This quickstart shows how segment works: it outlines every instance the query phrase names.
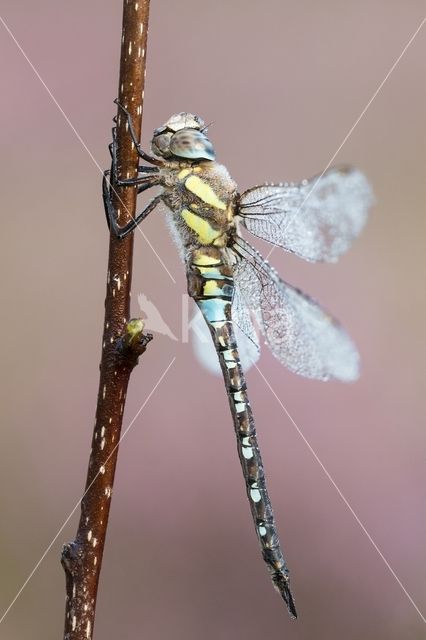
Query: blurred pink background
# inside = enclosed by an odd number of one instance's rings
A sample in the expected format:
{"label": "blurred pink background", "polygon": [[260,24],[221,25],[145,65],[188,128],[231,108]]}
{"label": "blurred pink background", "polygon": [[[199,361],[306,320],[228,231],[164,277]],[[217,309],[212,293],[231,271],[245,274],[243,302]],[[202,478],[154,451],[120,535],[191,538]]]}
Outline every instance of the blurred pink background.
{"label": "blurred pink background", "polygon": [[[177,359],[122,442],[99,594],[95,638],[256,639],[417,639],[425,636],[423,621],[258,373],[251,370],[248,382],[278,526],[291,571],[300,620],[291,622],[279,597],[274,592],[259,553],[243,485],[226,398],[220,380],[200,368],[190,346],[158,335],[132,377],[123,425],[127,427],[175,355]],[[97,389],[107,253],[107,234],[100,194],[100,172],[4,28],[0,24],[0,52],[2,84],[1,172],[2,232],[2,444],[0,456],[0,613],[6,609],[78,500],[85,481]],[[352,163],[368,174],[378,201],[364,234],[338,265],[311,265],[277,250],[271,259],[284,278],[317,298],[343,322],[359,346],[363,364],[362,380],[352,385],[306,381],[287,372],[266,350],[260,361],[261,370],[424,615],[425,605],[425,321],[425,81],[426,31],[422,29],[334,161]],[[218,155],[243,190],[262,181],[298,180],[317,173],[325,167],[424,17],[424,2],[283,2],[282,0],[152,2],[143,140],[147,148],[153,128],[181,109],[199,113],[208,123]],[[121,2],[21,3],[4,0],[1,14],[102,169],[109,165],[108,145],[117,87],[121,16]],[[64,577],[59,561],[61,545],[73,538],[79,517],[76,512],[1,625],[0,636],[9,640],[51,640],[63,637]],[[140,234],[136,233],[132,314],[138,315],[137,294],[144,292],[179,336],[185,274],[160,212],[145,221],[143,230],[175,279],[176,286]]]}

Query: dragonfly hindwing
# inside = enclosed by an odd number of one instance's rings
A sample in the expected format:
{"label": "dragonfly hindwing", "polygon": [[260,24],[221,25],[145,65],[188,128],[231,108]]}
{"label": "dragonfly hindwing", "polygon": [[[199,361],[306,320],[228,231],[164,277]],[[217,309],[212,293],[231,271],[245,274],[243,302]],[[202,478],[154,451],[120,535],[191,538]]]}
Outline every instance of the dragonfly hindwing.
{"label": "dragonfly hindwing", "polygon": [[346,381],[355,380],[359,374],[359,356],[354,344],[339,323],[314,301],[300,291],[281,280],[275,270],[260,255],[253,247],[240,237],[237,237],[234,249],[240,258],[234,268],[234,282],[240,296],[244,297],[247,306],[255,313],[258,323],[267,343],[276,357],[292,371],[306,377],[324,380],[335,379]]}

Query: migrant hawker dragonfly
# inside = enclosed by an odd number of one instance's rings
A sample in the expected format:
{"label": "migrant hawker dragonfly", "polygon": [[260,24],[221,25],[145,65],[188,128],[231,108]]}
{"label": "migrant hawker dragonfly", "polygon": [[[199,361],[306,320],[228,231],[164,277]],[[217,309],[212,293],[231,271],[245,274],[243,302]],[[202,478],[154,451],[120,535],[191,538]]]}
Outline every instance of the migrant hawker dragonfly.
{"label": "migrant hawker dragonfly", "polygon": [[[186,112],[174,115],[161,127],[155,130],[151,145],[153,156],[144,152],[136,139],[130,114],[119,104],[127,120],[129,132],[141,158],[152,166],[141,166],[135,179],[119,180],[117,173],[115,128],[111,146],[112,168],[104,173],[103,196],[108,224],[117,237],[122,238],[132,231],[160,202],[167,206],[172,229],[186,266],[189,295],[194,299],[207,323],[219,358],[234,423],[238,451],[255,528],[263,556],[275,587],[284,600],[292,617],[297,616],[289,581],[289,573],[280,545],[256,436],[256,430],[234,332],[234,322],[256,344],[257,340],[253,324],[253,313],[273,354],[293,372],[314,379],[351,381],[358,377],[358,354],[351,340],[339,324],[313,300],[280,279],[276,271],[240,234],[241,228],[308,261],[334,261],[347,250],[364,225],[373,195],[364,176],[353,168],[333,168],[318,177],[300,183],[257,186],[240,194],[226,168],[215,161],[215,153],[202,119]],[[114,185],[135,185],[139,193],[158,185],[162,189],[133,220],[123,227],[119,226],[111,195]]]}

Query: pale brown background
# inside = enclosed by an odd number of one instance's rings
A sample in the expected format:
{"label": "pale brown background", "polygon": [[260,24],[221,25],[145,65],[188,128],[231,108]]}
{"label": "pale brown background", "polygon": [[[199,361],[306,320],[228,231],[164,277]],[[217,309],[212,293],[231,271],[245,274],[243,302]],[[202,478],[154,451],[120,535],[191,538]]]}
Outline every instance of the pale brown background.
{"label": "pale brown background", "polygon": [[[189,346],[158,336],[132,377],[124,421],[128,425],[175,354],[177,359],[124,440],[120,455],[99,597],[95,638],[305,640],[313,638],[394,640],[424,638],[424,624],[257,372],[251,370],[248,381],[279,528],[292,573],[300,620],[292,623],[270,583],[259,554],[241,478],[227,402],[219,380],[200,369]],[[107,252],[107,236],[100,195],[100,173],[4,28],[0,25],[1,104],[2,310],[2,443],[0,457],[0,611],[6,608],[81,495],[85,477],[97,389]],[[357,385],[321,384],[292,376],[266,351],[259,362],[262,371],[422,611],[426,613],[425,596],[425,311],[424,275],[425,219],[425,78],[426,33],[422,30],[336,158],[363,168],[373,184],[378,202],[367,228],[350,253],[336,266],[312,266],[276,250],[271,260],[285,278],[318,298],[342,320],[360,347],[364,374]],[[152,3],[143,139],[147,147],[152,129],[177,111],[192,110],[214,124],[209,131],[219,156],[243,189],[259,182],[302,179],[323,169],[424,17],[425,5],[419,1],[322,1],[165,0]],[[107,149],[116,93],[121,19],[121,2],[4,2],[1,13],[101,167],[108,165]],[[64,579],[59,562],[60,545],[75,534],[77,513],[69,523],[1,626],[0,636],[9,640],[53,640],[63,636]],[[137,316],[136,294],[144,292],[179,335],[181,294],[186,290],[184,272],[160,214],[152,214],[143,229],[178,284],[174,284],[140,234],[136,234],[133,314]]]}

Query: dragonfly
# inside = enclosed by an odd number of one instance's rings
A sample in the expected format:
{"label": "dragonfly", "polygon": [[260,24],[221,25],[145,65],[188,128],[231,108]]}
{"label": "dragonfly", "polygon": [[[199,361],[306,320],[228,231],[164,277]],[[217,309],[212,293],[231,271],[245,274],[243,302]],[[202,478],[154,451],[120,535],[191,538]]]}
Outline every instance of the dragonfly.
{"label": "dragonfly", "polygon": [[[140,165],[136,178],[119,179],[117,164],[117,137],[115,126],[110,151],[112,158],[111,168],[103,175],[103,199],[108,226],[118,239],[130,233],[162,202],[166,207],[171,229],[186,268],[188,290],[207,323],[218,357],[229,402],[248,499],[259,545],[274,586],[285,602],[292,619],[297,617],[294,597],[290,585],[289,570],[280,544],[256,433],[256,428],[235,336],[236,325],[258,347],[258,339],[254,324],[258,325],[268,346],[281,363],[293,372],[312,379],[351,381],[359,376],[359,355],[351,339],[339,323],[312,299],[280,278],[276,271],[241,234],[242,229],[305,260],[334,262],[347,250],[364,226],[373,197],[368,181],[360,171],[347,167],[333,168],[314,178],[297,183],[268,184],[254,187],[240,193],[226,168],[217,162],[213,145],[207,136],[207,128],[199,116],[184,112],[174,115],[162,126],[155,129],[151,143],[151,155],[145,152],[136,138],[131,116],[125,107],[117,102],[126,120],[128,132],[144,165]],[[157,186],[160,190],[134,219],[121,227],[112,200],[114,185],[135,187],[139,193]]]}

